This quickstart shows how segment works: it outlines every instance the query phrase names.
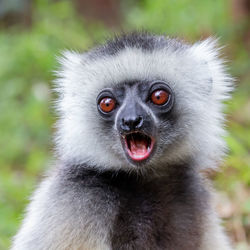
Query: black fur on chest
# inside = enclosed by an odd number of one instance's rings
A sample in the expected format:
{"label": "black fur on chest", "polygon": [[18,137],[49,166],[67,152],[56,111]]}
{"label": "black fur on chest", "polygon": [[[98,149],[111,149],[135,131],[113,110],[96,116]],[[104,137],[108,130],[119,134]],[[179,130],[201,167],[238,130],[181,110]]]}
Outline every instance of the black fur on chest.
{"label": "black fur on chest", "polygon": [[194,170],[186,166],[177,166],[170,171],[165,176],[148,178],[120,171],[116,172],[110,171],[106,171],[101,173],[85,166],[75,166],[67,169],[66,173],[66,179],[75,185],[92,190],[96,198],[96,202],[104,197],[107,202],[103,210],[104,214],[111,203],[113,208],[115,203],[116,211],[114,221],[110,234],[110,238],[112,249],[138,249],[136,250],[144,249],[155,250],[159,249],[174,250],[194,250],[199,249],[202,235],[204,231],[204,217],[206,213],[207,206],[208,194],[204,188],[200,176]]}

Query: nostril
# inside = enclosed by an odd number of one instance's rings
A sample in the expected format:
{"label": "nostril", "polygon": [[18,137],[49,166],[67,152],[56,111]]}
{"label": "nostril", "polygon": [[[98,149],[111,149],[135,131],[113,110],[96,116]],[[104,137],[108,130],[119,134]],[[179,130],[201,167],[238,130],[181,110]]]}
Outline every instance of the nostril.
{"label": "nostril", "polygon": [[140,116],[138,117],[137,117],[134,124],[135,128],[141,128],[142,124],[143,124],[143,120],[141,116]]}
{"label": "nostril", "polygon": [[133,121],[132,119],[126,119],[122,118],[122,124],[126,126],[132,126],[130,125],[134,122]]}
{"label": "nostril", "polygon": [[122,118],[121,121],[121,125],[120,125],[122,130],[125,131],[130,131],[130,127],[129,123],[126,119]]}

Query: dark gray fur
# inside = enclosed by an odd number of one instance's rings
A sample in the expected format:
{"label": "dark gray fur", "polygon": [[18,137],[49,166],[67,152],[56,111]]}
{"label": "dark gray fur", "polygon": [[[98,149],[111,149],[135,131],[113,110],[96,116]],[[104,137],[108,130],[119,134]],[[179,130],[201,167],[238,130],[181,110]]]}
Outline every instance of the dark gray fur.
{"label": "dark gray fur", "polygon": [[62,177],[61,185],[70,187],[72,189],[77,190],[76,196],[83,196],[87,191],[96,195],[94,199],[97,203],[105,197],[106,199],[106,205],[99,208],[100,214],[105,214],[112,208],[116,207],[113,229],[110,233],[110,238],[112,249],[117,250],[134,249],[141,250],[145,249],[152,250],[194,250],[199,249],[201,242],[204,229],[203,221],[208,207],[208,194],[202,185],[200,176],[188,165],[172,166],[166,175],[161,177],[152,177],[148,178],[131,173],[131,174],[122,171],[116,172],[110,171],[100,172],[99,170],[91,169],[84,165],[77,166],[66,166],[60,170]]}
{"label": "dark gray fur", "polygon": [[120,35],[115,37],[116,38],[111,39],[103,45],[96,48],[88,52],[89,59],[99,58],[103,56],[110,56],[114,55],[118,53],[122,50],[128,47],[141,49],[150,52],[156,50],[165,48],[165,50],[169,48],[174,51],[184,49],[189,46],[185,43],[184,43],[177,39],[169,39],[162,35],[154,35],[147,32],[137,33],[139,32],[132,32],[132,33]]}

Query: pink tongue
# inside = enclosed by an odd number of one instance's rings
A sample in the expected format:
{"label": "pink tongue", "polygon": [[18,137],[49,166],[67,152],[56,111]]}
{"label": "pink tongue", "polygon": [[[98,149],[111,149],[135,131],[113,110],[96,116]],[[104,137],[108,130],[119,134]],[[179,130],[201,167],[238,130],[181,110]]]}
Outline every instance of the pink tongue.
{"label": "pink tongue", "polygon": [[147,144],[146,142],[142,140],[143,141],[137,140],[131,140],[130,144],[131,152],[134,155],[139,155],[143,156],[143,155],[147,154]]}

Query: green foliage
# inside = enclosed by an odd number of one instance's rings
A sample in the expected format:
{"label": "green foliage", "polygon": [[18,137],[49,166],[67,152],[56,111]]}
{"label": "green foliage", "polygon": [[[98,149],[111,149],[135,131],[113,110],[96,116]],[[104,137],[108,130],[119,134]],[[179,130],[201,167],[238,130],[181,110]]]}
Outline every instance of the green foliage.
{"label": "green foliage", "polygon": [[162,32],[173,35],[179,34],[177,35],[187,38],[196,38],[200,39],[202,35],[208,35],[215,32],[226,34],[227,29],[227,24],[230,19],[230,14],[229,10],[230,6],[227,0],[214,1],[208,0],[195,0],[191,1],[187,0],[158,0],[154,1],[148,0],[139,1],[141,4],[131,10],[128,15],[128,24],[133,28],[146,28],[153,31]]}
{"label": "green foliage", "polygon": [[[72,6],[68,1],[57,2],[48,4],[48,1],[37,1],[33,14],[34,18],[33,26],[28,30],[23,29],[23,27],[17,26],[7,30],[0,30],[0,118],[0,164],[1,168],[0,181],[0,249],[6,249],[9,245],[11,236],[15,233],[20,222],[24,208],[27,203],[32,190],[37,182],[37,177],[41,175],[50,163],[52,152],[52,125],[54,121],[54,115],[51,110],[52,102],[51,83],[54,77],[52,72],[57,68],[56,56],[60,55],[61,51],[67,48],[72,48],[82,50],[87,48],[93,40],[87,35],[81,20],[77,18]],[[98,32],[102,33],[102,29],[96,29],[97,33],[95,36],[98,37]]]}
{"label": "green foliage", "polygon": [[[150,30],[181,37],[193,41],[210,36],[219,37],[219,42],[227,45],[222,50],[225,58],[229,60],[229,71],[235,77],[236,87],[233,97],[228,103],[227,111],[229,121],[227,122],[228,134],[226,138],[229,148],[228,156],[221,171],[215,177],[215,183],[218,189],[225,193],[230,198],[229,207],[221,200],[220,204],[221,210],[221,214],[226,220],[226,226],[235,242],[236,249],[248,249],[247,245],[250,240],[250,217],[249,213],[250,195],[250,98],[250,74],[249,70],[250,66],[249,51],[247,48],[246,34],[248,29],[247,20],[241,19],[235,19],[232,14],[234,10],[231,1],[225,0],[214,1],[208,0],[201,1],[197,0],[190,1],[186,0],[157,0],[153,1],[149,0],[141,0],[137,5],[132,7],[128,14],[127,24],[130,29],[142,29],[146,28]],[[231,211],[225,214],[225,210]]]}
{"label": "green foliage", "polygon": [[[28,198],[41,176],[52,160],[52,137],[55,114],[51,111],[53,95],[50,90],[52,81],[54,77],[52,72],[57,68],[56,56],[64,49],[84,50],[88,48],[93,42],[103,40],[109,31],[100,25],[92,24],[85,25],[84,21],[77,16],[70,1],[59,1],[39,0],[34,2],[33,11],[33,26],[28,30],[19,26],[15,26],[6,30],[0,30],[0,163],[0,250],[8,248],[11,238],[17,230],[21,220],[23,211],[28,202]],[[216,177],[216,185],[228,195],[235,202],[240,190],[246,190],[250,185],[250,155],[250,105],[249,98],[250,88],[249,84],[250,76],[248,70],[250,65],[248,52],[242,41],[244,30],[244,22],[235,25],[230,14],[230,1],[224,0],[214,1],[206,0],[202,1],[194,0],[191,5],[189,0],[155,0],[157,1],[143,0],[138,2],[129,1],[130,7],[124,2],[125,18],[124,29],[140,29],[145,28],[150,30],[184,37],[193,41],[209,35],[219,36],[223,42],[229,45],[223,51],[232,62],[230,66],[232,74],[237,78],[237,88],[227,110],[230,115],[228,124],[229,134],[226,139],[230,147],[229,156],[224,165],[223,173],[219,173]],[[246,197],[237,212],[243,226],[249,226],[250,197]]]}

